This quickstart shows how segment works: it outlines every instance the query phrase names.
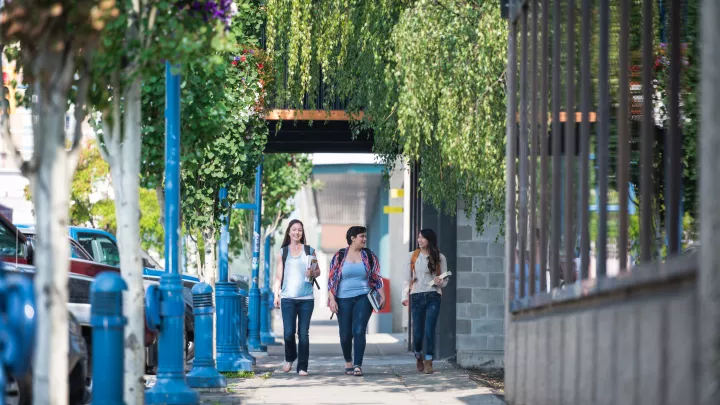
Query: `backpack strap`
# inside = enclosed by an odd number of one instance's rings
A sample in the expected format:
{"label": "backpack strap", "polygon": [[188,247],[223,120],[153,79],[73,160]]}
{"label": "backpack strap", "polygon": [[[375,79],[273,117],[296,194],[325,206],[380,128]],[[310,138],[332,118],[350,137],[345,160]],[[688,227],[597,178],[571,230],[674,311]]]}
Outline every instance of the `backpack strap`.
{"label": "backpack strap", "polygon": [[411,279],[408,294],[410,294],[412,290],[412,288],[416,278],[415,275],[415,264],[420,253],[420,249],[416,249],[413,253],[411,257],[410,263],[411,275],[410,273]]}
{"label": "backpack strap", "polygon": [[289,246],[284,246],[286,247],[281,248],[282,257],[282,261],[283,273],[282,273],[280,289],[282,290],[283,285],[284,281],[285,271],[285,265],[289,252]]}
{"label": "backpack strap", "polygon": [[368,262],[371,272],[374,265],[374,260],[372,252],[369,248],[363,248],[368,258]]}

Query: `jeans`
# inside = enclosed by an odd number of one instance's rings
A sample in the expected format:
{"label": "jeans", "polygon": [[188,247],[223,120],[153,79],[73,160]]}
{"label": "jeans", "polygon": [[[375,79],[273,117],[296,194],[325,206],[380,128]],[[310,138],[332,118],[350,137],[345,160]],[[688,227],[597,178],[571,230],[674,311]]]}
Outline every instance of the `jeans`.
{"label": "jeans", "polygon": [[426,340],[425,360],[432,360],[435,346],[435,333],[441,302],[441,295],[437,292],[433,292],[412,293],[410,301],[412,317],[413,339],[413,347],[416,358],[420,359],[422,350],[423,340],[424,336]]}
{"label": "jeans", "polygon": [[[515,264],[514,281],[514,295],[515,299],[520,299],[520,267],[518,263]],[[540,264],[535,263],[535,293],[537,294],[541,292],[541,268]],[[525,294],[524,297],[530,296],[530,286],[529,282],[530,274],[528,264],[525,267],[525,291],[524,289]]]}
{"label": "jeans", "polygon": [[[281,298],[281,305],[284,333],[285,361],[292,363],[297,359],[298,360],[297,371],[307,371],[309,358],[309,328],[314,305],[314,299],[301,299]],[[295,333],[296,335],[296,323],[299,343],[299,347],[296,346]]]}
{"label": "jeans", "polygon": [[[339,327],[340,342],[344,358],[346,362],[352,362],[354,366],[362,366],[363,359],[366,346],[366,338],[367,326],[373,309],[368,298],[364,293],[355,297],[347,298],[336,298],[338,309],[337,316]],[[354,362],[352,356],[354,347]]]}

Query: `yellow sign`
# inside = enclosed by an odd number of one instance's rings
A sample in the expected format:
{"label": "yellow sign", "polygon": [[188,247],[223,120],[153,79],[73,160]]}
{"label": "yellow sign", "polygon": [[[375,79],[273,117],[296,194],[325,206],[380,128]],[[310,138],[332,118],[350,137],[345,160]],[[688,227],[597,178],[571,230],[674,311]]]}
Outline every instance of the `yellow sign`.
{"label": "yellow sign", "polygon": [[393,214],[402,213],[403,211],[403,207],[401,206],[384,206],[384,213],[387,214]]}
{"label": "yellow sign", "polygon": [[390,189],[390,197],[393,198],[403,198],[404,196],[404,189]]}

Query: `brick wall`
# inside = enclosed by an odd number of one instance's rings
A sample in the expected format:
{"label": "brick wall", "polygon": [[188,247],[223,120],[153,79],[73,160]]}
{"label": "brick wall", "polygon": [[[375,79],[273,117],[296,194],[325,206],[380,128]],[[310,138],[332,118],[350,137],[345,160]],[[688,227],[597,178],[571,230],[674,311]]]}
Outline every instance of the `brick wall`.
{"label": "brick wall", "polygon": [[474,218],[467,218],[463,209],[459,206],[457,220],[457,300],[456,333],[457,361],[460,366],[471,368],[504,368],[504,325],[505,305],[504,244],[502,238],[498,239],[499,227],[495,225],[487,226],[483,234],[477,234]]}

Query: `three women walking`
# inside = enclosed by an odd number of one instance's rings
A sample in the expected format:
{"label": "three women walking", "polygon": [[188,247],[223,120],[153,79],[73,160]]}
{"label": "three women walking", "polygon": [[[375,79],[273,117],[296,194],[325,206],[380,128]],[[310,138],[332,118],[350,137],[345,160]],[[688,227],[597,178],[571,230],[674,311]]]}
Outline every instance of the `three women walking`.
{"label": "three women walking", "polygon": [[[367,247],[367,228],[360,226],[353,226],[348,229],[346,236],[347,247],[339,250],[332,258],[328,274],[328,305],[333,315],[337,315],[341,350],[345,361],[344,373],[348,375],[364,376],[362,368],[366,344],[367,326],[374,308],[383,308],[386,300],[378,257]],[[284,331],[285,353],[284,372],[289,372],[297,360],[297,373],[302,376],[308,376],[309,350],[309,329],[314,307],[313,284],[317,285],[315,279],[321,275],[314,249],[306,244],[302,221],[292,220],[287,227],[281,248],[277,255],[274,289],[276,307],[281,308]],[[413,322],[412,337],[417,370],[429,374],[433,372],[432,364],[435,346],[435,331],[441,304],[442,290],[448,283],[447,260],[439,250],[435,233],[429,229],[422,229],[417,237],[418,249],[409,254],[405,270],[406,281],[402,302],[404,306],[410,305]],[[423,340],[426,348],[423,353]]]}

